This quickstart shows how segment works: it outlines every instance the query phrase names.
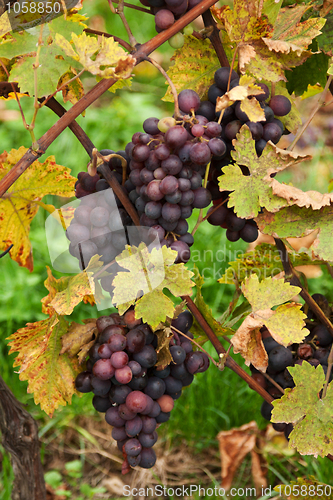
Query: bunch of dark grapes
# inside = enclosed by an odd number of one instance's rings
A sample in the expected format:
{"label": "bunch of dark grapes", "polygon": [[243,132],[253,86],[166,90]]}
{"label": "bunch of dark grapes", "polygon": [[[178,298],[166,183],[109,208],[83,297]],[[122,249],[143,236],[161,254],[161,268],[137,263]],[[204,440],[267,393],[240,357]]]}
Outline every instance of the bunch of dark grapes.
{"label": "bunch of dark grapes", "polygon": [[[152,448],[158,437],[156,430],[158,425],[169,420],[174,401],[181,396],[182,388],[191,385],[195,373],[204,372],[209,367],[209,357],[203,352],[193,351],[191,342],[180,333],[175,332],[170,344],[170,351],[173,361],[170,365],[156,367],[157,357],[157,337],[148,325],[135,319],[134,310],[128,310],[123,317],[115,313],[99,317],[96,324],[99,334],[96,342],[90,350],[86,369],[77,376],[75,383],[77,390],[83,393],[94,392],[93,405],[97,411],[105,413],[105,421],[113,427],[111,435],[117,441],[118,447],[123,453],[124,459],[122,470],[124,474],[132,467],[152,468],[157,456]],[[172,323],[173,327],[190,338],[194,337],[189,330],[193,322],[192,314],[185,310]]]}
{"label": "bunch of dark grapes", "polygon": [[[75,185],[75,195],[77,198],[81,198],[93,193],[101,191],[109,188],[109,183],[98,174],[92,176],[87,172],[79,172],[78,176],[78,180]],[[113,170],[117,179],[120,184],[122,183],[123,170],[120,158],[113,157],[106,163],[112,172]],[[108,156],[112,154],[116,154],[123,157],[128,163],[128,158],[126,155],[125,151],[114,151],[109,149],[105,149],[100,151],[101,156]]]}
{"label": "bunch of dark grapes", "polygon": [[222,126],[200,114],[200,99],[197,93],[192,90],[183,90],[179,95],[179,106],[183,116],[177,119],[170,117],[160,120],[156,118],[148,118],[143,124],[144,133],[138,132],[133,135],[132,140],[125,148],[126,153],[130,158],[129,166],[130,172],[129,179],[133,185],[133,189],[129,194],[130,201],[135,205],[139,215],[141,225],[151,227],[151,233],[157,235],[162,245],[167,245],[178,252],[176,262],[187,262],[190,257],[190,247],[193,243],[193,237],[188,231],[187,220],[192,213],[193,208],[206,208],[212,200],[210,191],[202,186],[207,164],[214,158],[223,158],[227,150],[225,142],[221,138]]}
{"label": "bunch of dark grapes", "polygon": [[[254,96],[264,110],[266,120],[257,123],[249,121],[248,116],[240,109],[241,101],[237,101],[231,106],[224,110],[221,122],[222,130],[220,137],[226,145],[227,152],[223,158],[213,157],[210,170],[210,180],[207,187],[212,195],[213,205],[221,205],[216,210],[213,206],[208,213],[212,213],[207,222],[227,229],[226,235],[229,241],[234,242],[241,238],[246,242],[250,243],[256,240],[258,236],[258,229],[254,220],[247,220],[237,217],[233,209],[226,207],[226,201],[229,193],[219,191],[217,178],[223,175],[222,168],[233,162],[229,152],[233,149],[232,141],[245,123],[249,128],[255,141],[256,152],[259,157],[270,139],[275,145],[284,133],[289,133],[277,117],[285,116],[291,111],[291,101],[283,95],[276,95],[269,100],[269,88],[264,83],[256,83],[263,90],[262,94]],[[197,113],[205,116],[210,120],[218,119],[221,112],[215,113],[216,99],[222,96],[229,90],[239,85],[239,76],[233,69],[230,75],[230,67],[221,67],[215,73],[214,77],[215,83],[208,89],[208,101],[202,101]],[[248,167],[242,167],[243,175],[249,175]]]}
{"label": "bunch of dark grapes", "polygon": [[[321,324],[311,310],[308,310],[307,315],[306,326],[309,330],[309,335],[299,344],[294,344],[288,347],[284,347],[276,342],[265,327],[261,329],[263,343],[268,356],[268,364],[267,373],[282,389],[293,388],[295,385],[292,377],[287,369],[289,366],[300,365],[305,361],[316,367],[321,364],[325,374],[327,373],[328,356],[332,347],[333,337],[325,326]],[[265,389],[270,393],[273,398],[280,398],[282,394],[280,390],[266,379],[263,375],[251,366],[252,377]],[[325,296],[321,294],[314,294],[312,297],[322,309],[327,317],[332,317],[332,311]],[[284,432],[287,438],[292,430],[292,425],[283,423],[273,423],[273,428],[278,431]],[[273,406],[264,401],[261,408],[262,417],[270,421]],[[330,382],[333,378],[331,373]]]}

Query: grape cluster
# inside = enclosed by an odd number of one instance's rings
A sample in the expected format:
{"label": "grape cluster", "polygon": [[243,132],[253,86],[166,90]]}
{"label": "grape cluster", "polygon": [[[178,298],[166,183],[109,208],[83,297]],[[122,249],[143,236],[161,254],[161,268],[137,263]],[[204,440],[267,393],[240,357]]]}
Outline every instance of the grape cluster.
{"label": "grape cluster", "polygon": [[[213,225],[228,229],[226,235],[229,241],[235,242],[240,238],[249,243],[255,241],[258,236],[258,229],[254,220],[247,220],[237,217],[233,209],[226,207],[226,200],[230,193],[226,192],[220,193],[218,186],[218,177],[223,176],[222,168],[233,162],[229,152],[233,149],[232,140],[235,139],[240,129],[244,124],[248,126],[255,141],[256,152],[259,157],[269,140],[276,144],[280,139],[283,133],[288,133],[280,120],[276,116],[285,116],[291,111],[291,104],[288,98],[282,95],[276,95],[269,100],[269,88],[264,83],[256,83],[263,90],[262,94],[254,96],[259,102],[265,113],[265,121],[256,123],[250,121],[247,115],[240,109],[241,101],[237,101],[231,106],[225,109],[221,120],[222,130],[220,137],[226,145],[226,153],[223,158],[213,157],[210,170],[210,180],[207,186],[212,195],[213,205],[220,205],[219,208],[211,207],[209,211],[210,215],[208,222]],[[216,99],[222,96],[229,90],[239,85],[239,75],[228,67],[221,67],[215,72],[214,77],[215,83],[208,89],[208,100],[202,101],[197,113],[203,115],[210,120],[219,119],[220,112],[215,113]],[[242,170],[244,175],[249,175],[248,168],[243,166]]]}
{"label": "grape cluster", "polygon": [[179,105],[182,115],[179,119],[168,117],[161,120],[152,117],[145,120],[143,124],[144,133],[138,132],[133,135],[131,142],[127,144],[125,150],[130,159],[129,165],[130,173],[129,178],[134,188],[128,195],[138,212],[141,225],[151,227],[151,232],[159,237],[161,245],[166,245],[178,252],[176,262],[187,262],[190,257],[190,247],[193,243],[193,237],[188,231],[188,224],[186,220],[192,213],[193,208],[206,208],[212,200],[210,191],[202,186],[207,164],[214,158],[222,158],[226,152],[225,142],[220,138],[222,127],[215,121],[210,121],[199,113],[200,99],[197,93],[192,90],[182,90],[179,95]]}
{"label": "grape cluster", "polygon": [[[109,183],[98,174],[92,176],[87,172],[79,172],[77,181],[75,185],[75,195],[77,198],[81,198],[93,193],[97,192],[102,191],[109,188]],[[112,157],[106,162],[111,171],[114,171],[116,177],[119,183],[122,183],[122,178],[123,170],[120,158]],[[125,151],[114,151],[109,149],[105,149],[98,152],[103,156],[108,156],[112,154],[116,154],[124,158],[128,163],[128,158],[126,155]]]}
{"label": "grape cluster", "polygon": [[[300,344],[294,344],[288,347],[285,347],[277,343],[271,336],[266,328],[261,328],[263,343],[268,356],[268,364],[267,373],[282,389],[293,388],[295,385],[292,377],[287,369],[288,366],[300,365],[305,361],[316,367],[321,364],[326,376],[328,365],[328,358],[332,345],[333,338],[326,326],[320,323],[312,311],[308,309],[307,316],[306,325],[310,333]],[[281,394],[280,390],[266,379],[263,375],[251,366],[252,377],[275,398],[280,398]],[[328,318],[333,314],[325,296],[321,294],[315,294],[311,297],[317,302]],[[287,438],[292,430],[292,425],[283,423],[273,423],[273,428],[278,431],[284,432]],[[262,415],[266,420],[271,420],[272,405],[264,401],[261,408]],[[333,378],[331,373],[330,382]]]}
{"label": "grape cluster", "polygon": [[[95,344],[90,350],[86,369],[77,376],[75,383],[77,390],[83,393],[93,392],[93,406],[97,411],[105,413],[105,421],[113,427],[111,436],[117,441],[118,447],[124,456],[123,473],[127,472],[130,466],[135,467],[150,468],[155,464],[156,456],[152,448],[158,437],[156,430],[158,424],[168,421],[176,399],[181,396],[182,388],[191,384],[195,373],[204,372],[209,367],[209,359],[206,354],[198,351],[193,352],[191,341],[180,333],[175,332],[170,344],[170,351],[173,361],[170,365],[155,367],[157,360],[157,337],[148,325],[135,318],[134,310],[128,310],[123,317],[116,313],[98,318],[96,324],[99,334]],[[172,326],[190,338],[194,337],[189,330],[193,322],[192,314],[185,310],[172,322]]]}

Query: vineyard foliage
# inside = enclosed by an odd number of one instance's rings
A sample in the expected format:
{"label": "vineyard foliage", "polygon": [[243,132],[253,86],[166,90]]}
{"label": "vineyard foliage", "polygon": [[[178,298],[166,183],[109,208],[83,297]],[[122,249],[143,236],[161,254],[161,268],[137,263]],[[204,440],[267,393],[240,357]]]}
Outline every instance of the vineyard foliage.
{"label": "vineyard foliage", "polygon": [[[33,153],[36,159],[5,191],[0,200],[0,248],[5,251],[11,244],[10,258],[33,272],[33,257],[29,234],[30,224],[40,207],[56,217],[56,208],[41,201],[48,194],[72,198],[76,181],[67,166],[58,165],[52,155],[42,162],[37,159],[45,151],[39,151],[33,131],[34,120],[39,120],[39,109],[59,93],[76,108],[86,97],[86,90],[80,78],[84,72],[100,83],[109,78],[112,93],[132,84],[134,66],[143,59],[139,47],[121,44],[112,37],[86,31],[89,21],[77,6],[66,14],[24,31],[11,31],[6,11],[0,18],[0,75],[2,80],[1,95],[2,100],[29,98],[34,117],[28,129],[31,133]],[[232,261],[220,281],[220,287],[235,286],[237,297],[217,322],[205,301],[204,278],[194,275],[184,263],[174,263],[176,252],[166,247],[150,250],[143,244],[128,247],[115,259],[120,269],[114,279],[113,303],[121,314],[134,305],[136,317],[149,324],[158,336],[159,364],[169,363],[171,358],[168,346],[171,335],[170,322],[186,304],[178,298],[195,294],[195,303],[203,317],[217,336],[228,335],[235,353],[240,352],[246,363],[263,372],[268,368],[268,358],[259,329],[266,327],[274,339],[283,346],[299,344],[307,337],[306,314],[298,298],[303,289],[289,283],[278,250],[272,245],[264,244]],[[317,95],[316,111],[325,102],[333,73],[333,5],[332,1],[294,3],[272,0],[234,0],[233,5],[214,6],[206,0],[206,8],[211,7],[215,28],[230,64],[241,76],[239,84],[217,99],[216,111],[224,111],[236,101],[241,101],[240,109],[254,122],[263,121],[264,111],[254,96],[261,92],[258,82],[266,84],[272,93],[287,96],[291,102],[291,112],[280,118],[285,128],[299,138],[302,125],[298,102]],[[293,151],[294,144],[285,151],[270,141],[259,158],[249,128],[244,124],[233,143],[232,163],[223,167],[218,189],[230,192],[227,204],[241,218],[255,220],[262,233],[281,239],[304,236],[316,232],[310,249],[289,254],[292,267],[309,264],[325,265],[333,262],[333,194],[314,191],[304,192],[296,186],[280,183],[275,174],[312,158]],[[51,417],[59,405],[70,404],[76,390],[74,384],[77,374],[84,370],[86,357],[97,336],[96,321],[88,317],[83,325],[71,322],[70,314],[82,301],[94,305],[99,299],[99,291],[91,278],[94,272],[101,271],[102,264],[96,256],[85,271],[73,276],[54,278],[50,269],[45,284],[48,293],[42,301],[42,312],[47,316],[44,320],[28,324],[9,337],[10,352],[18,352],[14,366],[19,366],[20,380],[28,380],[28,391],[34,394],[35,402]],[[297,384],[274,403],[272,422],[292,422],[295,426],[289,441],[300,453],[325,456],[333,453],[333,382],[327,383],[324,397],[321,392],[329,375],[305,362],[288,370]],[[167,73],[178,93],[185,89],[193,89],[203,100],[214,81],[214,73],[221,65],[210,37],[210,27],[186,36],[183,47],[175,50]],[[28,148],[13,144],[17,148],[0,154],[0,182],[4,180],[19,161],[25,161]],[[201,346],[208,339],[196,319],[192,330]],[[163,100],[173,102],[175,93],[169,84]],[[155,47],[171,37],[171,27],[157,41]],[[207,225],[200,210],[198,222]],[[145,13],[139,11],[138,15],[144,24]],[[249,174],[244,176],[244,167],[249,168]]]}

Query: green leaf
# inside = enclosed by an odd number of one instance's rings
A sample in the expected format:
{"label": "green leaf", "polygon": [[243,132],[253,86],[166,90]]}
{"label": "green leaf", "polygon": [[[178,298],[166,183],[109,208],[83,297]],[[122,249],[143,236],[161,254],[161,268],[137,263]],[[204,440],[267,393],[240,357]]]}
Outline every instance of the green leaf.
{"label": "green leaf", "polygon": [[[185,36],[185,44],[181,49],[177,49],[171,59],[175,63],[169,69],[167,73],[176,87],[178,94],[181,90],[189,88],[196,91],[201,98],[205,95],[209,87],[213,82],[214,73],[220,66],[218,59],[209,39],[203,40],[199,40],[192,36]],[[169,87],[162,101],[173,102],[173,96]]]}
{"label": "green leaf", "polygon": [[328,261],[333,261],[333,239],[332,226],[333,206],[328,206],[318,210],[313,210],[310,208],[301,208],[297,206],[292,206],[283,209],[274,214],[265,211],[256,218],[257,223],[261,232],[271,235],[278,238],[297,237],[305,236],[315,230],[319,230],[317,236],[312,246],[314,253],[321,259]]}
{"label": "green leaf", "polygon": [[318,395],[324,385],[325,381],[325,377],[323,369],[321,365],[316,368],[308,363],[303,361],[302,365],[297,365],[287,368],[294,380],[295,384],[295,389],[286,389],[284,396],[280,399],[273,401],[272,422],[290,422],[296,425],[289,437],[291,446],[296,448],[298,452],[304,455],[325,456],[333,451],[333,384],[329,383],[326,396],[320,399]]}
{"label": "green leaf", "polygon": [[313,86],[317,84],[317,83],[324,88],[326,84],[329,56],[322,53],[312,54],[302,65],[288,72],[288,77],[287,88],[290,93],[295,92],[296,95],[303,95],[307,90],[309,85]]}
{"label": "green leaf", "polygon": [[[254,218],[264,206],[271,211],[277,211],[288,203],[284,199],[274,195],[270,186],[271,179],[270,175],[306,159],[306,157],[298,156],[278,148],[269,141],[259,159],[255,149],[255,142],[248,127],[244,124],[234,142],[235,151],[231,153],[232,157],[237,163],[226,166],[222,170],[223,174],[218,178],[219,182],[219,187],[221,191],[233,191],[229,196],[228,207],[233,207],[238,216],[244,218]],[[239,165],[247,166],[250,172],[250,176],[244,176]]]}
{"label": "green leaf", "polygon": [[[38,97],[43,97],[52,94],[57,88],[58,82],[60,78],[69,68],[68,62],[56,58],[59,52],[57,47],[53,44],[40,47],[39,66],[37,70],[37,93]],[[35,71],[32,67],[36,61],[36,55],[25,55],[14,64],[10,74],[11,81],[17,81],[21,92],[28,92],[30,96],[35,95],[35,83],[34,85]]]}
{"label": "green leaf", "polygon": [[278,15],[283,2],[283,0],[265,0],[263,6],[263,12],[268,18],[269,22],[273,25],[274,25]]}
{"label": "green leaf", "polygon": [[319,49],[320,50],[329,56],[333,56],[333,49],[332,51],[333,43],[333,11],[330,11],[328,15],[326,17],[326,23],[324,27],[322,29],[322,34],[315,39],[317,40]]}
{"label": "green leaf", "polygon": [[[128,270],[128,272],[119,272],[113,280],[114,291],[113,302],[118,307],[121,314],[135,303],[135,314],[137,318],[141,318],[155,329],[162,322],[168,317],[173,318],[175,307],[171,299],[162,292],[165,287],[175,296],[191,295],[194,284],[191,280],[193,273],[182,264],[173,264],[177,253],[164,245],[161,249],[154,249],[150,253],[144,243],[140,243],[139,247],[128,247],[116,259],[117,263],[122,267]],[[144,296],[136,300],[139,295]]]}
{"label": "green leaf", "polygon": [[33,35],[25,31],[18,33],[12,33],[10,37],[1,40],[0,47],[0,58],[6,58],[11,59],[31,52],[36,53],[36,46],[38,42],[38,35]]}

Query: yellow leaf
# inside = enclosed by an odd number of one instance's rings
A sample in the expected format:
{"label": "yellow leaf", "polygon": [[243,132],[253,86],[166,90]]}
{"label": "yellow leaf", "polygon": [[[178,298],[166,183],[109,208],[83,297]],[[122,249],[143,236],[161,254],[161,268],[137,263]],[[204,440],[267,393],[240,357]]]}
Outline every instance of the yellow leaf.
{"label": "yellow leaf", "polygon": [[77,358],[69,358],[68,354],[59,355],[62,347],[61,338],[68,330],[69,326],[65,319],[55,314],[45,320],[28,324],[9,337],[10,353],[19,352],[13,366],[20,366],[19,375],[20,380],[28,380],[28,393],[33,393],[35,403],[40,404],[42,409],[51,417],[54,411],[60,405],[64,406],[71,401],[73,394],[77,393],[73,382],[80,370]]}
{"label": "yellow leaf", "polygon": [[259,122],[265,120],[265,114],[258,101],[253,97],[252,99],[248,98],[241,101],[240,109],[247,114],[248,117],[250,121],[255,122]]}
{"label": "yellow leaf", "polygon": [[[64,102],[70,101],[73,105],[80,99],[84,96],[84,89],[81,80],[78,78],[71,82],[66,85],[62,91],[63,97]],[[59,82],[58,87],[62,86],[64,84],[73,78],[76,74],[71,71],[67,71],[61,78]]]}
{"label": "yellow leaf", "polygon": [[[56,164],[54,157],[50,155],[43,164],[36,160],[19,178],[0,199],[0,220],[2,221],[0,229],[0,249],[6,249],[10,244],[14,245],[10,252],[11,258],[32,272],[33,266],[32,250],[29,238],[30,225],[39,208],[38,204],[45,195],[50,194],[70,197],[74,195],[74,186],[76,179],[70,175],[70,169]],[[22,146],[17,150],[13,149],[10,153],[5,152],[0,155],[0,179],[2,179],[24,154],[28,150]]]}
{"label": "yellow leaf", "polygon": [[89,36],[85,32],[78,36],[74,33],[72,33],[73,46],[61,35],[58,32],[55,37],[55,43],[62,48],[66,55],[81,63],[83,68],[92,74],[101,76],[105,78],[128,78],[130,77],[136,61],[134,57],[125,52],[113,38],[108,38],[102,37],[99,39]]}

